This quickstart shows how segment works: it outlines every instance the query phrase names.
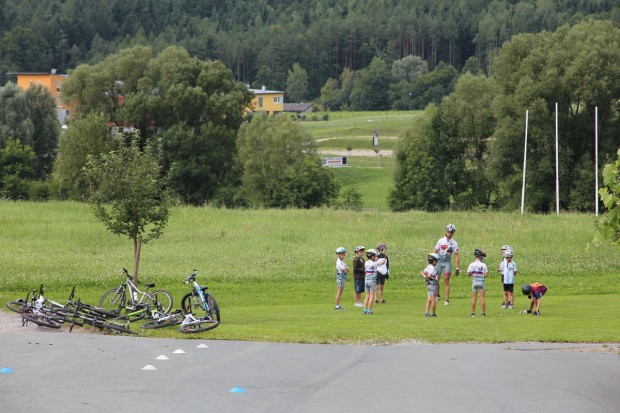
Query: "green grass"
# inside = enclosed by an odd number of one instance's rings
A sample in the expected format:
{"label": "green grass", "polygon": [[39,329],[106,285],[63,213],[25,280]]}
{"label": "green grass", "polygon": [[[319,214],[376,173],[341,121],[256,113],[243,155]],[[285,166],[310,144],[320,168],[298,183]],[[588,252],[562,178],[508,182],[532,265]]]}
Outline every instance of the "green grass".
{"label": "green grass", "polygon": [[348,157],[349,167],[332,168],[336,180],[341,186],[341,194],[349,188],[354,187],[362,195],[363,207],[383,210],[387,210],[387,198],[389,191],[393,186],[393,173],[395,162],[394,157],[385,157],[381,156],[378,161],[376,157]]}
{"label": "green grass", "polygon": [[[352,138],[360,138],[360,142],[366,142],[369,144],[376,131],[379,131],[381,148],[388,140],[382,140],[381,137],[399,137],[402,131],[410,127],[415,117],[423,113],[419,111],[390,111],[388,112],[329,112],[329,121],[305,121],[300,123],[304,129],[310,132],[315,139]],[[317,114],[318,118],[321,118],[322,114]]]}
{"label": "green grass", "polygon": [[[140,333],[151,336],[321,343],[381,343],[415,340],[434,342],[509,342],[527,340],[581,342],[620,342],[620,265],[618,250],[606,244],[593,246],[594,226],[592,216],[574,214],[550,215],[525,215],[502,213],[447,213],[311,210],[222,210],[207,208],[175,207],[163,237],[143,247],[141,270],[142,282],[154,282],[172,293],[177,306],[188,287],[183,284],[184,277],[195,268],[199,270],[198,282],[208,285],[220,305],[223,324],[215,330],[188,337],[172,328]],[[93,217],[88,205],[68,202],[33,203],[0,201],[0,262],[0,301],[14,300],[44,282],[50,298],[64,300],[74,285],[79,298],[95,304],[106,290],[122,282],[120,267],[132,267],[132,241],[109,234]],[[469,319],[471,282],[464,275],[454,279],[450,307],[439,306],[437,319],[429,320],[423,317],[426,289],[419,275],[427,255],[449,221],[457,225],[456,238],[462,247],[462,271],[472,259],[473,248],[486,248],[492,276],[488,281],[488,318]],[[363,316],[353,305],[352,281],[347,282],[343,303],[347,311],[333,311],[335,289],[335,248],[342,245],[351,251],[355,245],[375,246],[378,241],[387,241],[393,274],[386,287],[387,304],[376,307],[375,316]],[[500,261],[499,246],[508,243],[513,246],[519,270],[517,285],[540,280],[550,288],[543,301],[541,318],[517,314],[517,309],[525,308],[527,300],[517,293],[516,310],[500,310],[501,287],[494,269]]]}

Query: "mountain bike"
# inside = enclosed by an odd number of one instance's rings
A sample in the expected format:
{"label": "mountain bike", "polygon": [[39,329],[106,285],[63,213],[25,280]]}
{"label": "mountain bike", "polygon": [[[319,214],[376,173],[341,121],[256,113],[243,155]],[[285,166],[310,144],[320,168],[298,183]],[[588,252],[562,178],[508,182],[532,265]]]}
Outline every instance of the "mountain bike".
{"label": "mountain bike", "polygon": [[80,325],[87,324],[102,330],[110,330],[119,333],[134,334],[138,334],[137,332],[131,331],[127,323],[122,324],[106,318],[96,311],[92,311],[93,306],[84,304],[78,299],[78,302],[73,303],[74,307],[69,331],[70,333],[75,325]]}
{"label": "mountain bike", "polygon": [[[32,294],[28,293],[25,300],[21,299],[15,301],[11,301],[6,303],[7,308],[22,315],[22,325],[26,325],[29,321],[38,325],[53,328],[60,328],[61,324],[66,321],[69,310],[70,311],[68,307],[49,299],[44,296],[44,291],[43,284],[41,284],[39,290],[33,289]],[[73,288],[68,299],[68,303],[73,299],[75,288]]]}
{"label": "mountain bike", "polygon": [[180,309],[174,312],[167,314],[158,314],[154,315],[150,320],[142,324],[141,327],[147,329],[155,329],[175,325],[180,323],[183,321],[184,317]]}
{"label": "mountain bike", "polygon": [[211,293],[206,291],[208,287],[199,285],[196,280],[197,269],[185,279],[185,284],[192,283],[193,289],[182,298],[181,306],[181,310],[185,317],[181,323],[180,330],[185,333],[199,332],[209,330],[217,327],[220,323],[220,311],[217,302]]}
{"label": "mountain bike", "polygon": [[119,317],[124,310],[132,317],[126,316],[130,321],[138,320],[155,313],[160,314],[166,314],[171,310],[173,302],[172,294],[164,290],[148,291],[156,286],[153,284],[145,284],[146,291],[141,291],[132,281],[132,277],[124,267],[123,272],[127,279],[118,287],[105,292],[100,301],[99,307],[116,314]]}

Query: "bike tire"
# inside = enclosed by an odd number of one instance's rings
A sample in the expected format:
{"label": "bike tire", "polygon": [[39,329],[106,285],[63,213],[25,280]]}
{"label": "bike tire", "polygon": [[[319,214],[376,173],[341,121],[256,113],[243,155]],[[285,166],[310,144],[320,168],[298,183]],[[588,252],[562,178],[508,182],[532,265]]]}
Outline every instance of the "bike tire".
{"label": "bike tire", "polygon": [[216,328],[220,324],[219,321],[211,319],[210,320],[202,319],[195,323],[185,324],[181,324],[179,328],[181,332],[186,333],[196,333],[210,330]]}
{"label": "bike tire", "polygon": [[16,301],[10,301],[6,303],[6,307],[10,310],[14,312],[19,314],[23,313],[26,308],[28,307],[28,303],[26,301],[22,300],[18,300]]}
{"label": "bike tire", "polygon": [[126,302],[126,296],[124,288],[114,288],[104,293],[99,303],[98,307],[108,312],[118,315],[121,313],[125,306]]}
{"label": "bike tire", "polygon": [[61,327],[62,323],[53,319],[43,316],[36,315],[32,313],[23,313],[22,318],[30,322],[37,324],[37,325],[51,328],[58,329]]}
{"label": "bike tire", "polygon": [[182,298],[181,309],[184,315],[191,314],[200,319],[210,318],[221,322],[219,307],[213,295],[209,292],[207,292],[206,287],[202,289],[208,304],[209,310],[205,310],[202,306],[202,303],[199,295],[194,291],[188,293]]}
{"label": "bike tire", "polygon": [[133,331],[127,327],[120,325],[104,321],[104,322],[99,323],[101,324],[95,326],[103,329],[103,328],[115,331],[116,332],[128,334],[132,334],[137,335],[138,333]]}
{"label": "bike tire", "polygon": [[156,309],[158,313],[163,314],[168,314],[172,308],[173,304],[173,297],[168,291],[164,290],[157,290],[150,293],[146,300],[147,305],[152,309]]}
{"label": "bike tire", "polygon": [[183,319],[183,316],[179,314],[166,315],[163,319],[153,319],[146,322],[141,325],[142,328],[149,329],[156,329],[174,325],[181,323]]}

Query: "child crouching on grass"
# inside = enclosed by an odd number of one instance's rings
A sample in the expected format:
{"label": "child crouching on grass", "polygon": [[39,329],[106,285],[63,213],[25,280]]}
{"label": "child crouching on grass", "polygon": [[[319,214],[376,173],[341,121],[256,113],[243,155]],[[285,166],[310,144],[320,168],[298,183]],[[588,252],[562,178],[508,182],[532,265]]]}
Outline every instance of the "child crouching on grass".
{"label": "child crouching on grass", "polygon": [[436,309],[438,290],[438,286],[439,276],[436,267],[438,260],[438,254],[434,253],[428,254],[428,265],[421,273],[425,280],[427,287],[427,299],[425,311],[425,317],[431,317],[430,310],[432,307],[432,317],[436,317]]}
{"label": "child crouching on grass", "polygon": [[541,299],[543,295],[547,292],[547,288],[544,284],[538,283],[534,283],[530,284],[525,284],[522,288],[522,293],[530,298],[530,305],[528,310],[521,311],[521,313],[532,313],[533,308],[536,308],[532,315],[536,316],[540,316],[540,311]]}

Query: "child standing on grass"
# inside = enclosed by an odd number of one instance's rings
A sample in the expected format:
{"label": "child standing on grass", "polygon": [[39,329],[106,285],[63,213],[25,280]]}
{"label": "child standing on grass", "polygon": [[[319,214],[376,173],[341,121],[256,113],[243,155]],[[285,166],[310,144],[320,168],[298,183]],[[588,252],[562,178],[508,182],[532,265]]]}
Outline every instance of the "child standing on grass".
{"label": "child standing on grass", "polygon": [[512,250],[508,249],[504,253],[504,260],[500,263],[499,270],[502,275],[503,283],[504,298],[504,302],[502,308],[512,309],[514,302],[514,292],[513,294],[515,277],[517,273],[517,266],[513,259],[513,254]]}
{"label": "child standing on grass", "polygon": [[375,303],[386,303],[384,296],[384,287],[385,283],[389,276],[389,259],[386,253],[386,244],[382,242],[377,245],[378,255],[378,259],[385,258],[385,264],[378,266],[377,271],[377,290],[378,296],[375,300]]}
{"label": "child standing on grass", "polygon": [[[502,260],[498,266],[498,270],[501,274],[501,266],[505,261],[504,255],[507,250],[511,250],[512,252],[512,247],[509,245],[503,245],[500,250],[501,254]],[[506,308],[505,306],[507,305],[506,301],[504,298],[503,301],[501,305],[501,308]],[[500,279],[500,281],[502,285],[502,292],[503,290],[503,286],[504,282],[503,279],[503,275]]]}
{"label": "child standing on grass", "polygon": [[353,258],[354,292],[355,307],[363,307],[363,303],[361,301],[361,294],[364,290],[365,286],[365,262],[364,258],[365,252],[365,246],[357,246],[355,249],[355,257]]}
{"label": "child standing on grass", "polygon": [[341,297],[349,270],[348,267],[344,261],[346,250],[343,246],[336,249],[337,259],[336,263],[337,281],[337,290],[335,306],[335,310],[345,310],[340,304]]}
{"label": "child standing on grass", "polygon": [[471,313],[471,317],[475,317],[476,306],[478,293],[479,291],[482,313],[482,317],[486,317],[485,288],[485,280],[488,276],[488,270],[485,264],[482,262],[486,255],[483,251],[479,249],[474,250],[475,261],[469,265],[467,272],[467,276],[472,277],[472,292]]}
{"label": "child standing on grass", "polygon": [[544,284],[540,283],[533,283],[531,284],[525,284],[522,288],[523,295],[527,295],[531,299],[529,309],[521,311],[521,313],[531,313],[535,305],[536,309],[533,313],[534,316],[540,316],[541,297],[546,294],[547,288]]}
{"label": "child standing on grass", "polygon": [[425,317],[431,317],[430,310],[432,306],[432,317],[436,317],[436,309],[438,288],[439,276],[436,267],[438,260],[438,254],[434,253],[430,253],[427,258],[428,264],[426,268],[421,273],[425,280],[427,288],[427,299],[425,311]]}
{"label": "child standing on grass", "polygon": [[377,250],[369,249],[366,253],[368,260],[365,264],[365,297],[363,314],[373,315],[372,308],[376,295],[376,289],[377,266],[384,264],[386,258],[379,259]]}

